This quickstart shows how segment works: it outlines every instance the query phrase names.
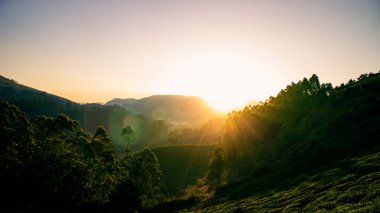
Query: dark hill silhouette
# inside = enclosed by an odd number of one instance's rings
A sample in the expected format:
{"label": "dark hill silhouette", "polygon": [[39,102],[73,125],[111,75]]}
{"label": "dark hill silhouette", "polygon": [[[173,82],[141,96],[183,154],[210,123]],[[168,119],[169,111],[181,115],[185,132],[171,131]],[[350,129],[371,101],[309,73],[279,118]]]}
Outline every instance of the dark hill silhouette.
{"label": "dark hill silhouette", "polygon": [[16,105],[22,110],[26,112],[31,116],[42,115],[55,116],[60,113],[64,113],[72,117],[77,118],[76,111],[79,111],[80,105],[74,102],[64,98],[51,94],[29,87],[20,84],[13,80],[8,79],[0,75],[0,99],[8,101],[8,102]]}

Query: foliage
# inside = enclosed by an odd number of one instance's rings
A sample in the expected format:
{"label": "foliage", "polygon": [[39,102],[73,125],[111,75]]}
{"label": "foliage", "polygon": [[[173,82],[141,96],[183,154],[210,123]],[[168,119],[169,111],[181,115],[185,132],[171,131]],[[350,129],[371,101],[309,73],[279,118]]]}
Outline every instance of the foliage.
{"label": "foliage", "polygon": [[133,128],[129,125],[128,125],[122,129],[121,136],[123,136],[125,139],[127,143],[128,144],[129,144],[131,140],[134,133]]}
{"label": "foliage", "polygon": [[[317,76],[313,75],[309,79],[305,78],[297,83],[290,84],[275,97],[271,97],[265,102],[255,106],[250,106],[240,111],[230,113],[226,122],[226,133],[223,141],[224,159],[226,163],[224,168],[227,172],[227,181],[232,182],[253,176],[280,170],[289,175],[313,168],[333,161],[345,155],[357,154],[361,150],[365,150],[376,145],[379,137],[371,132],[379,131],[377,123],[380,118],[379,110],[380,104],[376,98],[380,96],[378,89],[380,82],[369,84],[363,84],[359,87],[355,87],[343,92],[339,89],[333,89],[331,84],[320,84]],[[222,159],[219,152],[214,154],[213,159]],[[214,168],[208,172],[212,175]]]}
{"label": "foliage", "polygon": [[195,185],[191,185],[186,188],[185,193],[185,198],[188,199],[192,199],[196,201],[197,202],[204,201],[210,198],[211,196],[210,189],[209,191],[209,186],[204,179],[198,179]]}
{"label": "foliage", "polygon": [[160,166],[156,157],[152,151],[148,148],[146,148],[134,159],[132,168],[131,173],[132,180],[138,188],[142,196],[143,206],[151,207],[163,201],[166,192],[164,183],[162,179],[162,171],[160,170]]}
{"label": "foliage", "polygon": [[0,169],[2,177],[1,185],[2,203],[0,211],[47,211],[60,209],[70,211],[91,206],[100,206],[104,210],[118,211],[122,209],[132,212],[141,208],[141,197],[148,196],[150,201],[154,198],[155,204],[163,200],[164,194],[155,188],[158,186],[164,189],[164,185],[161,181],[162,173],[159,169],[159,164],[154,154],[148,149],[139,157],[134,159],[129,152],[122,161],[118,160],[112,141],[104,127],[99,126],[93,136],[84,132],[77,121],[71,119],[65,115],[61,114],[54,118],[43,116],[31,118],[16,107],[6,102],[0,102]]}
{"label": "foliage", "polygon": [[[346,84],[333,88],[331,84],[321,84],[316,75],[289,85],[275,97],[271,97],[263,103],[230,113],[225,122],[224,131],[218,128],[223,121],[211,122],[200,128],[186,128],[181,131],[172,130],[164,120],[152,121],[140,116],[131,116],[124,109],[94,105],[78,108],[80,123],[61,113],[54,118],[46,116],[31,117],[7,102],[0,102],[0,172],[2,179],[0,183],[2,199],[0,211],[36,211],[45,212],[57,210],[66,211],[91,210],[121,212],[173,210],[187,207],[195,202],[207,199],[215,192],[215,198],[195,205],[208,211],[274,211],[314,211],[318,210],[335,211],[374,211],[379,209],[379,166],[379,162],[380,120],[380,74],[362,74],[357,80],[351,80]],[[177,142],[181,140],[198,141],[220,138],[221,142],[207,163],[207,158],[215,147],[201,148],[192,146],[166,147],[153,150],[148,148],[134,155],[130,147],[125,148],[124,158],[118,159],[112,138],[116,137],[143,142],[139,146],[146,144],[161,144],[160,141]],[[168,180],[169,192],[176,195],[185,189],[186,197],[166,201],[167,192],[163,179]],[[87,130],[92,128],[93,135],[86,133],[81,127],[80,122]],[[200,177],[205,174],[194,186],[187,186]],[[93,125],[103,121],[105,126]],[[231,197],[241,201],[232,201]],[[106,130],[111,130],[111,135]]]}
{"label": "foliage", "polygon": [[[285,210],[292,211],[313,211],[321,209],[342,211],[351,209],[364,208],[364,203],[358,202],[369,193],[377,194],[379,190],[375,187],[371,189],[355,188],[346,193],[332,191],[333,194],[322,196],[318,194],[303,197],[302,193],[311,192],[302,184],[296,187],[296,191],[282,191],[279,195],[271,194],[271,190],[277,190],[282,187],[286,188],[302,181],[308,181],[310,171],[330,175],[322,177],[319,183],[309,183],[323,187],[336,179],[343,178],[340,173],[325,170],[325,166],[350,159],[379,149],[380,129],[379,123],[380,119],[380,73],[376,74],[366,74],[339,87],[333,88],[331,84],[320,84],[318,77],[314,75],[297,83],[291,83],[275,97],[271,97],[266,101],[255,106],[250,106],[240,111],[231,112],[226,120],[225,133],[220,150],[216,151],[210,160],[209,170],[206,174],[206,179],[211,189],[216,185],[216,197],[244,197],[264,191],[265,199],[258,198],[251,204],[254,208],[239,207],[239,209],[224,211],[254,211],[267,209],[267,211]],[[364,171],[373,178],[373,184],[377,184],[379,177],[371,172],[379,170],[377,163],[369,171],[356,167],[346,170],[347,164],[336,164],[338,170],[343,170],[346,175],[356,174],[360,177]],[[371,202],[369,209],[376,209],[379,205],[376,196],[364,202]],[[316,204],[319,199],[324,202]],[[352,206],[346,203],[355,203]]]}

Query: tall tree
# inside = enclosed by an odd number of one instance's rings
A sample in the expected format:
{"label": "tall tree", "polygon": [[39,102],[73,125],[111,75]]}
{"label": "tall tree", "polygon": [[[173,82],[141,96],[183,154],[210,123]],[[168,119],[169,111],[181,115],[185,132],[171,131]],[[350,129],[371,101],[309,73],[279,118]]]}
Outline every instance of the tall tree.
{"label": "tall tree", "polygon": [[162,179],[162,171],[160,170],[160,166],[158,160],[150,148],[145,148],[134,161],[132,173],[132,178],[135,182],[135,183],[139,188],[140,192],[143,196],[144,206],[151,206],[160,202],[163,198],[166,192],[164,183]]}

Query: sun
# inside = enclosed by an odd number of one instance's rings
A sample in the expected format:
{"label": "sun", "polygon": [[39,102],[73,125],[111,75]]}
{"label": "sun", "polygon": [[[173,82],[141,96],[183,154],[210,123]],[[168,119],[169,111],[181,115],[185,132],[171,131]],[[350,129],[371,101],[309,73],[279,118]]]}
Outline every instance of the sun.
{"label": "sun", "polygon": [[248,102],[250,100],[244,97],[239,97],[239,95],[235,96],[236,97],[228,96],[224,97],[220,96],[212,96],[206,97],[208,96],[202,96],[202,97],[211,107],[217,111],[222,113],[226,113],[235,110],[237,110],[242,109]]}
{"label": "sun", "polygon": [[170,81],[166,82],[164,93],[173,93],[185,95],[189,95],[202,97],[212,107],[218,111],[222,112],[226,112],[244,107],[249,101],[253,100],[260,101],[269,94],[270,85],[267,83],[270,77],[266,73],[260,72],[260,67],[253,57],[246,54],[242,54],[230,51],[206,51],[190,56],[183,59],[176,59],[177,63],[170,74]]}

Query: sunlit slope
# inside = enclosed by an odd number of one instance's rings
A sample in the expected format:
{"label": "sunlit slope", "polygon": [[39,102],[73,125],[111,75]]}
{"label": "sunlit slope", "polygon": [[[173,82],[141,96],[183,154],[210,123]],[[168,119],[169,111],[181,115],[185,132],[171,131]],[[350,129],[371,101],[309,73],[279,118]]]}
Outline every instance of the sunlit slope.
{"label": "sunlit slope", "polygon": [[[291,179],[279,180],[278,182],[270,184],[263,179],[259,179],[254,183],[242,183],[239,187],[231,186],[225,189],[224,195],[228,195],[229,199],[222,195],[216,199],[201,203],[186,210],[179,211],[182,212],[203,212],[207,213],[226,212],[279,212],[283,211],[290,212],[314,212],[318,210],[330,212],[345,212],[349,211],[360,212],[377,212],[380,208],[380,151],[366,154],[354,158],[346,159],[312,172]],[[237,193],[232,199],[231,191],[236,193],[236,189],[243,187],[247,190],[256,190],[252,195],[240,199]]]}
{"label": "sunlit slope", "polygon": [[186,188],[187,184],[188,185],[194,184],[196,180],[203,177],[205,173],[207,166],[209,158],[217,145],[184,145],[182,146],[172,146],[162,147],[156,148],[152,150],[158,159],[162,170],[164,174],[164,179],[167,187],[170,194],[174,195],[179,193]]}

